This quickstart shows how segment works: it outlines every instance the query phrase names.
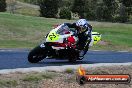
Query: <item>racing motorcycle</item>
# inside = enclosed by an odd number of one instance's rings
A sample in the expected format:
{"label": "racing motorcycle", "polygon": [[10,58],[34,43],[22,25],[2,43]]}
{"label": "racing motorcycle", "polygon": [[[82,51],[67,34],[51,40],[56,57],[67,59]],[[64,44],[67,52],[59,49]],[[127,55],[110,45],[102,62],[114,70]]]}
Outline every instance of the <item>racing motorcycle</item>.
{"label": "racing motorcycle", "polygon": [[[78,44],[79,39],[78,39],[75,29],[70,29],[67,25],[63,24],[62,24],[58,26],[57,27],[52,29],[45,37],[46,37],[45,41],[43,42],[39,45],[30,51],[28,57],[28,61],[32,63],[36,63],[46,58],[47,59],[57,59],[62,60],[66,59],[70,61],[68,62],[76,62],[76,60],[81,60],[84,58],[80,58],[80,53],[81,51],[77,48],[79,47]],[[102,35],[97,32],[92,32],[92,39],[90,43],[90,47],[91,46],[95,44],[99,41],[100,41],[101,37],[101,36]],[[88,49],[88,45],[87,45],[89,41],[88,39],[84,48],[85,51],[89,50]]]}

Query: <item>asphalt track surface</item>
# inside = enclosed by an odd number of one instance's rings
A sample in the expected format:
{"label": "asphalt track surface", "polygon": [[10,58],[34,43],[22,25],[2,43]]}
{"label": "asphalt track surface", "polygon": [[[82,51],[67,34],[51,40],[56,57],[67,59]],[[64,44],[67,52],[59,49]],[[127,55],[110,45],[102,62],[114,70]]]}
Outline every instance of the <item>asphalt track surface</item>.
{"label": "asphalt track surface", "polygon": [[10,69],[23,68],[38,67],[55,66],[72,65],[87,64],[91,64],[106,63],[104,64],[109,63],[121,63],[119,64],[128,63],[132,63],[132,52],[124,52],[108,51],[88,51],[86,55],[85,56],[85,57],[82,61],[78,61],[75,63],[74,64],[70,63],[66,60],[61,60],[49,59],[45,59],[38,63],[34,64],[28,62],[27,58],[29,51],[30,50],[0,50],[0,70],[5,69]]}

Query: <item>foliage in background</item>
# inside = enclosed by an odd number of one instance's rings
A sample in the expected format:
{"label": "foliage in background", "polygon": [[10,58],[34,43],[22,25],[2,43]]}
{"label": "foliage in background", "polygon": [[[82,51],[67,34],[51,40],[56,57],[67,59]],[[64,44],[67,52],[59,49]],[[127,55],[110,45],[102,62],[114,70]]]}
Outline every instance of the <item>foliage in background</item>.
{"label": "foliage in background", "polygon": [[[41,16],[46,17],[50,17],[48,18],[55,17],[61,17],[63,16],[59,16],[60,12],[60,10],[65,9],[65,7],[69,9],[69,12],[72,12],[72,17],[74,18],[73,14],[79,14],[77,15],[81,18],[85,18],[89,20],[102,21],[117,22],[121,22],[123,23],[128,22],[132,22],[132,0],[18,0],[21,1],[33,4],[38,4],[40,7],[40,12]],[[61,13],[62,15],[62,12]]]}
{"label": "foliage in background", "polygon": [[127,6],[125,6],[121,3],[120,7],[119,8],[119,14],[117,18],[116,19],[117,22],[121,22],[122,23],[127,22],[129,18],[127,14],[126,7]]}
{"label": "foliage in background", "polygon": [[95,5],[97,5],[95,10],[96,14],[95,12],[96,18],[96,20],[101,21],[113,21],[116,13],[117,13],[118,7],[118,2],[117,4],[116,0],[103,0],[99,2]]}
{"label": "foliage in background", "polygon": [[60,0],[59,5],[60,3],[60,8],[65,7],[67,7],[71,9],[71,8],[73,4],[74,0]]}
{"label": "foliage in background", "polygon": [[79,13],[77,14],[81,17],[79,18],[85,18],[85,9],[86,11],[85,5],[85,1],[87,0],[74,0],[74,2],[72,8],[72,12],[75,13]]}
{"label": "foliage in background", "polygon": [[60,9],[60,11],[59,15],[61,19],[69,19],[70,21],[71,17],[71,11],[68,9],[70,8],[64,7]]}
{"label": "foliage in background", "polygon": [[39,3],[40,9],[40,13],[42,17],[52,18],[56,18],[56,16],[58,12],[59,4],[59,0],[41,0]]}
{"label": "foliage in background", "polygon": [[124,7],[125,5],[125,11],[127,19],[127,20],[131,20],[132,22],[132,19],[130,18],[132,15],[132,0],[120,0],[123,5]]}
{"label": "foliage in background", "polygon": [[105,12],[104,18],[102,18],[106,21],[112,21],[113,20],[113,16],[114,16],[118,7],[118,5],[116,1],[117,0],[103,0],[104,5],[105,9],[104,14]]}
{"label": "foliage in background", "polygon": [[97,4],[98,0],[86,0],[85,5],[86,13],[85,14],[85,18],[87,18],[89,20],[96,20],[96,12]]}
{"label": "foliage in background", "polygon": [[6,10],[6,0],[0,0],[0,12],[5,12]]}

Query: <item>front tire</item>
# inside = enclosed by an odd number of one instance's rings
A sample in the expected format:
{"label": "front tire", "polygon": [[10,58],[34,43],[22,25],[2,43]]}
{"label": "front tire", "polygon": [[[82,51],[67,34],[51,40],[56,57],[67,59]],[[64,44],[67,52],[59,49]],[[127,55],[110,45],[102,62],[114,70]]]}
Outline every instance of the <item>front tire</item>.
{"label": "front tire", "polygon": [[28,60],[30,63],[36,63],[42,60],[47,56],[47,52],[46,52],[45,48],[40,48],[42,47],[39,46],[35,47],[30,53],[29,51]]}

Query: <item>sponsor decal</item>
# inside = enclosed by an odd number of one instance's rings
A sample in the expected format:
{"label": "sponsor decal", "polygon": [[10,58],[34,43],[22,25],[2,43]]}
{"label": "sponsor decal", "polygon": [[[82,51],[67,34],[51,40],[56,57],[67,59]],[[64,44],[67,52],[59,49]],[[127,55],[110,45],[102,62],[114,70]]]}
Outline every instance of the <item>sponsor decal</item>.
{"label": "sponsor decal", "polygon": [[82,85],[86,83],[90,83],[93,84],[97,83],[100,84],[98,83],[104,84],[108,83],[109,84],[126,84],[130,83],[131,79],[130,75],[126,74],[86,74],[86,70],[81,66],[80,66],[77,71],[77,74],[76,79],[79,84]]}

